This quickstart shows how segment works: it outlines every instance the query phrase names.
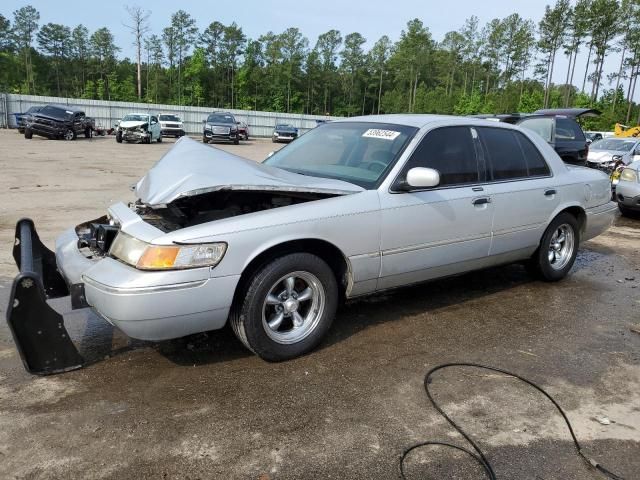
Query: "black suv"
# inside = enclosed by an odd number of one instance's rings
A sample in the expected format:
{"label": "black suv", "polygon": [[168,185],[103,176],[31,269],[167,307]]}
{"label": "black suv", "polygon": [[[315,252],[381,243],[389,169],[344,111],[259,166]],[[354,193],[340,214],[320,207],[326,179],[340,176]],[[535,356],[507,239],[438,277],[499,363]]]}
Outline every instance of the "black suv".
{"label": "black suv", "polygon": [[61,105],[47,105],[39,111],[32,114],[26,120],[24,135],[26,139],[31,139],[34,134],[52,139],[61,138],[67,140],[73,140],[77,138],[77,134],[84,133],[86,138],[90,138],[95,127],[95,122],[93,118],[87,117],[83,111],[73,107]]}
{"label": "black suv", "polygon": [[203,137],[202,139],[203,143],[207,143],[217,140],[234,142],[232,143],[239,144],[238,123],[235,118],[231,113],[221,112],[217,112],[209,115],[207,119],[204,121]]}
{"label": "black suv", "polygon": [[576,119],[582,116],[598,116],[600,112],[594,109],[587,109],[574,108],[570,109],[547,109],[539,110],[531,114],[523,114],[519,113],[498,115],[477,115],[477,117],[514,124],[537,133],[551,145],[562,159],[567,163],[584,166],[586,162],[589,148],[587,139]]}

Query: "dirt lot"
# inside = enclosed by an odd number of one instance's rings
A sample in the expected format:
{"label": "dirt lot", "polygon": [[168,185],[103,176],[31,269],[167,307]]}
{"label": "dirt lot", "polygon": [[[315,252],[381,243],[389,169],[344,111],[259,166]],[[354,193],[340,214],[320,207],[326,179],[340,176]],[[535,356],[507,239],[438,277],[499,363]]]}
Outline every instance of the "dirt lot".
{"label": "dirt lot", "polygon": [[[41,379],[26,374],[4,322],[0,325],[0,478],[176,478],[205,479],[398,478],[398,455],[411,444],[426,438],[463,443],[428,404],[421,381],[427,369],[444,362],[482,362],[517,372],[541,384],[564,406],[587,453],[627,480],[640,478],[640,336],[628,327],[640,323],[640,220],[619,219],[610,232],[584,245],[570,278],[555,285],[533,281],[520,266],[503,267],[376,296],[342,306],[328,338],[316,352],[288,363],[268,364],[245,351],[227,329],[171,342],[149,343],[130,340],[88,311],[71,311],[66,298],[53,303],[58,310],[69,313],[67,329],[91,365],[83,370]],[[44,241],[50,245],[61,229],[101,215],[112,201],[133,199],[129,188],[171,145],[172,140],[154,145],[118,145],[112,137],[67,142],[36,139],[26,141],[14,131],[0,131],[0,310],[4,313],[15,268],[10,255],[15,220],[24,216],[33,217]],[[431,386],[440,402],[486,451],[500,479],[602,479],[579,459],[559,416],[542,396],[509,378],[467,368],[439,373]],[[407,461],[408,478],[483,478],[479,469],[467,458],[434,448],[413,453]],[[268,141],[220,147],[260,161],[274,146]]]}

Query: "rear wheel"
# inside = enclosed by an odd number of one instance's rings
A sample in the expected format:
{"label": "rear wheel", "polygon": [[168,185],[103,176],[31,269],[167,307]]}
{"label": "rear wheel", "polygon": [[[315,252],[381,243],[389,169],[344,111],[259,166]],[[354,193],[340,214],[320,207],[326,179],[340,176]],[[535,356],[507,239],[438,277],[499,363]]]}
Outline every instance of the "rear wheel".
{"label": "rear wheel", "polygon": [[24,135],[25,139],[32,139],[33,134],[31,129],[26,128],[24,132]]}
{"label": "rear wheel", "polygon": [[72,129],[67,129],[64,133],[63,138],[65,139],[63,140],[70,141],[75,140],[77,135],[75,131]]}
{"label": "rear wheel", "polygon": [[230,318],[231,325],[236,335],[246,347],[267,361],[281,361],[303,355],[318,345],[329,329],[334,317],[337,306],[338,290],[336,279],[330,267],[319,257],[306,253],[294,253],[273,260],[255,273],[238,297],[238,304],[234,306]]}
{"label": "rear wheel", "polygon": [[575,217],[568,213],[560,213],[551,223],[543,235],[539,248],[530,260],[530,264],[528,269],[544,280],[549,282],[561,280],[566,276],[574,264],[579,244],[579,230],[578,223]]}
{"label": "rear wheel", "polygon": [[238,145],[239,143],[239,139],[236,137],[233,142],[234,145]]}
{"label": "rear wheel", "polygon": [[84,132],[85,139],[86,138],[91,138],[92,136],[92,129],[89,127],[87,127]]}

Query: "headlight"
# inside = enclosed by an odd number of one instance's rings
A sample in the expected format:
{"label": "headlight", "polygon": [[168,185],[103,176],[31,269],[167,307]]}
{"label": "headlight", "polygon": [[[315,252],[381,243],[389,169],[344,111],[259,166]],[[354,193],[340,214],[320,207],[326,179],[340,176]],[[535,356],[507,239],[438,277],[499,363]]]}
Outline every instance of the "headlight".
{"label": "headlight", "polygon": [[625,168],[620,175],[620,180],[628,181],[630,182],[634,182],[638,181],[638,173],[634,170],[630,168]]}
{"label": "headlight", "polygon": [[621,161],[622,159],[622,155],[613,155],[612,158],[612,162],[614,162]]}
{"label": "headlight", "polygon": [[120,232],[112,244],[109,254],[139,269],[150,270],[185,269],[218,265],[226,251],[227,244],[223,242],[192,245],[172,245],[168,246],[156,245],[151,245]]}

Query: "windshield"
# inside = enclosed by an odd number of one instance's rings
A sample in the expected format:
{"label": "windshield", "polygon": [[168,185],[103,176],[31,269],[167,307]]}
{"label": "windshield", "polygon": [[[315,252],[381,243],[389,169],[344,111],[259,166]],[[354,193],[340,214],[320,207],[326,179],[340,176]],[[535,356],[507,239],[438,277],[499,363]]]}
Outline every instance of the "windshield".
{"label": "windshield", "polygon": [[160,121],[164,121],[179,122],[181,121],[179,117],[175,115],[160,115],[159,118]]}
{"label": "windshield", "polygon": [[141,121],[148,122],[148,115],[134,114],[127,114],[123,119],[123,121]]}
{"label": "windshield", "polygon": [[294,127],[292,125],[288,124],[279,124],[274,128],[279,129],[294,129]]}
{"label": "windshield", "polygon": [[207,123],[222,123],[224,124],[235,123],[235,121],[234,117],[228,114],[212,114],[207,118]]}
{"label": "windshield", "polygon": [[263,163],[297,173],[346,181],[368,189],[375,189],[418,129],[402,125],[362,122],[337,122],[322,125],[301,136],[295,141],[272,155]]}
{"label": "windshield", "polygon": [[626,152],[631,151],[634,146],[637,142],[637,140],[611,139],[604,139],[595,142],[590,146],[590,150],[603,150],[622,151]]}
{"label": "windshield", "polygon": [[73,112],[62,109],[57,107],[51,106],[45,106],[40,112],[43,116],[47,116],[53,118],[63,119],[72,118]]}

